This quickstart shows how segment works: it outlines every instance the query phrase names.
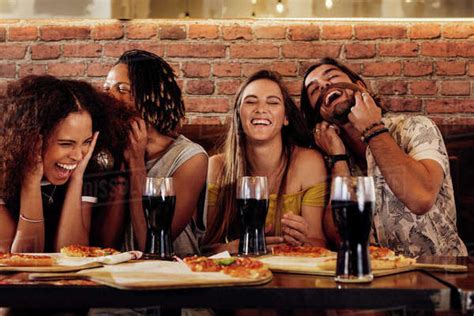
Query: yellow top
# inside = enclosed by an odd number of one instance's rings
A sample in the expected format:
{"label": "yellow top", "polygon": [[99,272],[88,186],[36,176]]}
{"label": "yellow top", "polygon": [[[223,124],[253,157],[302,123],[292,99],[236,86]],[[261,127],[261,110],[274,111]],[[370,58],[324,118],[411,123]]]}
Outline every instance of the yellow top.
{"label": "yellow top", "polygon": [[[282,215],[286,213],[292,213],[297,215],[301,215],[301,209],[303,205],[314,207],[325,207],[325,199],[327,192],[327,186],[325,182],[323,182],[315,185],[304,190],[293,193],[283,194],[282,203]],[[268,211],[266,219],[266,225],[275,223],[275,219],[277,202],[277,194],[270,194]],[[216,184],[208,183],[208,207],[216,207],[219,188]]]}

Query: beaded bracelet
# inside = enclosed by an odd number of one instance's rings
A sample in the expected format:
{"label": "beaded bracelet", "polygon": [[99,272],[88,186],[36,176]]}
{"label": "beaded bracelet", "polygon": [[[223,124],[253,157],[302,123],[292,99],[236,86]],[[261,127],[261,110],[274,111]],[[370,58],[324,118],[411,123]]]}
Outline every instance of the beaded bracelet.
{"label": "beaded bracelet", "polygon": [[387,127],[386,129],[385,127],[383,128],[378,130],[366,136],[362,136],[361,139],[361,140],[367,144],[368,144],[371,139],[383,133],[385,133],[389,131]]}
{"label": "beaded bracelet", "polygon": [[365,137],[368,136],[365,134],[375,127],[379,125],[385,126],[384,122],[382,121],[378,121],[380,122],[376,122],[372,124],[368,127],[365,129],[364,130],[361,134],[361,135]]}
{"label": "beaded bracelet", "polygon": [[29,223],[43,223],[44,221],[44,219],[31,219],[27,217],[22,214],[21,215],[20,213],[19,218],[22,220]]}

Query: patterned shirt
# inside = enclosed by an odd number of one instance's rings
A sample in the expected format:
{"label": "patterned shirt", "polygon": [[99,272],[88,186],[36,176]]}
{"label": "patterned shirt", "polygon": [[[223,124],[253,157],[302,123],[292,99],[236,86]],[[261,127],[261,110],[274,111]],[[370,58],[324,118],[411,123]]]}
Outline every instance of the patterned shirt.
{"label": "patterned shirt", "polygon": [[376,189],[376,209],[374,213],[374,225],[373,238],[382,246],[390,248],[399,253],[413,257],[424,255],[442,255],[463,256],[467,255],[466,247],[458,235],[456,225],[456,213],[453,189],[449,166],[449,161],[442,135],[436,125],[427,117],[417,116],[393,115],[385,117],[383,120],[392,137],[404,152],[417,161],[427,159],[435,161],[441,166],[444,172],[444,178],[439,192],[433,207],[423,215],[417,215],[411,212],[394,194],[382,175],[369,148],[366,153],[368,175],[374,177]]}

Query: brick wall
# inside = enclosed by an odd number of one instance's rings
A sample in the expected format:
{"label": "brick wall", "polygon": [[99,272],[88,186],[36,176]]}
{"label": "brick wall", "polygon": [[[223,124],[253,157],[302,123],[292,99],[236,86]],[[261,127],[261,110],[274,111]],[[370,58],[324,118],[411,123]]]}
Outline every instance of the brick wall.
{"label": "brick wall", "polygon": [[109,68],[123,51],[133,48],[146,49],[164,57],[175,69],[185,96],[188,124],[222,124],[232,103],[232,97],[243,78],[260,68],[269,68],[281,72],[292,94],[298,96],[303,72],[312,62],[323,56],[340,58],[368,80],[373,90],[381,95],[388,107],[395,111],[419,112],[430,116],[440,123],[474,125],[474,22],[408,22],[404,23],[376,22],[315,22],[303,21],[199,20],[136,20],[124,22],[113,20],[0,20],[0,94],[5,92],[7,82],[29,74],[51,74],[57,76],[83,79],[101,86]]}

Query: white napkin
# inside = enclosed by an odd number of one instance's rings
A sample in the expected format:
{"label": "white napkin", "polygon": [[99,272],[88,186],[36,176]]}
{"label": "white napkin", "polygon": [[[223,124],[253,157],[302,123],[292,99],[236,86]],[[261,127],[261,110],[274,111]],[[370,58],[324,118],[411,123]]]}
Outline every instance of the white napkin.
{"label": "white napkin", "polygon": [[112,255],[95,258],[97,260],[94,260],[94,261],[103,263],[108,265],[112,265],[132,260],[141,258],[143,254],[141,251],[129,251],[123,253]]}
{"label": "white napkin", "polygon": [[231,256],[229,252],[228,251],[224,251],[222,252],[221,252],[209,257],[210,258],[215,259],[230,258]]}

